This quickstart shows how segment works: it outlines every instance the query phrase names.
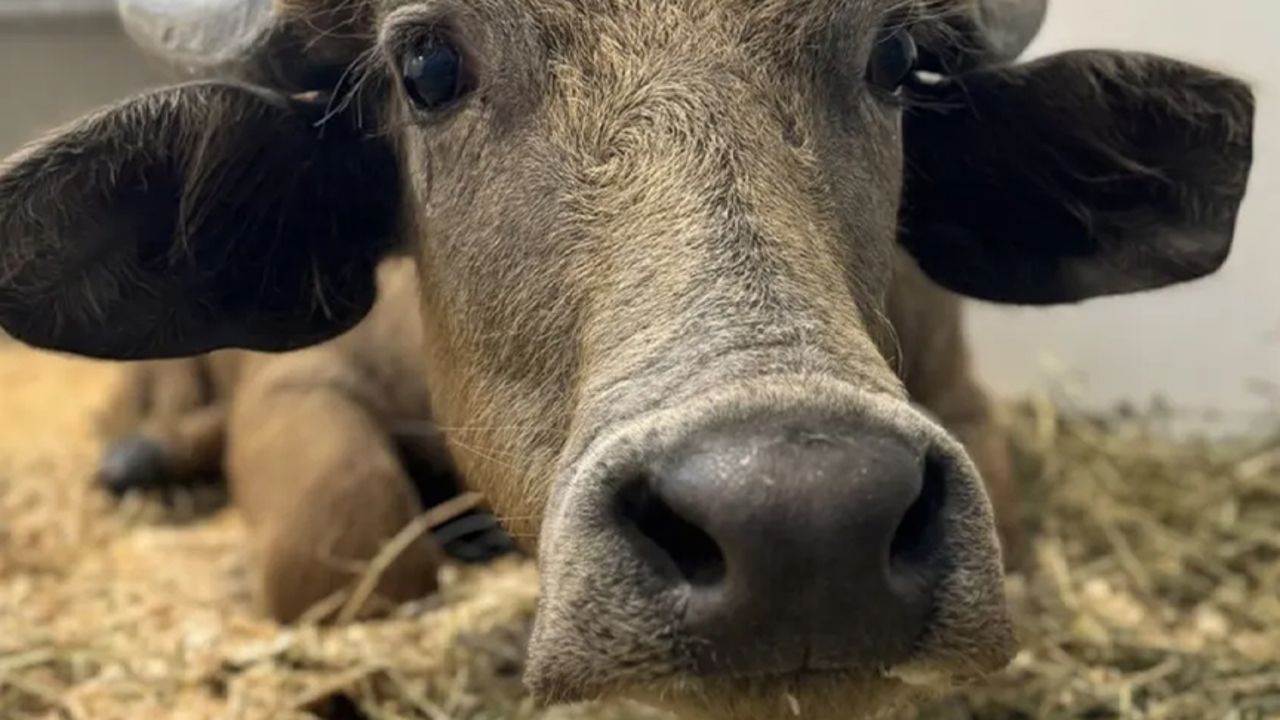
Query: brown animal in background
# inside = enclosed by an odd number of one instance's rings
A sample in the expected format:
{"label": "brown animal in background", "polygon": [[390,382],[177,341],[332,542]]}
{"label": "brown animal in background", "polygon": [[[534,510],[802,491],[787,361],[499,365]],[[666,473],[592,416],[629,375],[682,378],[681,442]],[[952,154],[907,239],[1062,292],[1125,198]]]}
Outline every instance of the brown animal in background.
{"label": "brown animal in background", "polygon": [[[99,480],[113,495],[132,490],[157,490],[225,477],[232,502],[247,520],[257,561],[255,585],[265,612],[287,623],[356,584],[380,550],[428,506],[446,500],[459,490],[456,472],[430,416],[429,399],[421,364],[421,330],[415,299],[416,278],[410,261],[390,260],[379,271],[380,299],[369,315],[350,332],[316,347],[279,355],[227,350],[191,358],[133,363],[103,416],[103,431],[111,441],[99,470]],[[484,514],[469,513],[471,531],[457,523],[446,526],[446,536],[455,536],[441,548],[430,534],[411,541],[381,573],[375,592],[362,609],[368,615],[433,592],[444,549],[463,561],[485,560],[508,549],[505,537],[484,523]]]}
{"label": "brown animal in background", "polygon": [[[290,622],[351,585],[384,545],[402,531],[425,502],[444,500],[459,488],[441,433],[432,423],[421,353],[421,332],[413,291],[416,281],[410,261],[393,259],[381,268],[378,300],[369,316],[351,331],[318,347],[281,355],[226,350],[199,357],[134,363],[106,412],[103,429],[110,441],[98,478],[112,494],[187,484],[225,474],[233,502],[249,520],[258,557],[257,586],[266,610],[279,621]],[[908,257],[902,256],[887,311],[902,348],[898,366],[909,396],[934,414],[967,448],[988,487],[1008,565],[1022,550],[1016,493],[1002,433],[992,417],[990,402],[970,370],[957,298],[924,278]],[[410,545],[382,575],[372,611],[433,592],[439,553],[426,536]],[[484,548],[462,547],[468,560],[486,559],[506,548],[491,532]]]}
{"label": "brown animal in background", "polygon": [[931,281],[952,292],[1004,303],[1063,303],[1184,282],[1213,273],[1227,257],[1251,162],[1253,95],[1240,81],[1164,57],[1104,51],[1071,52],[1011,65],[1036,24],[1009,23],[1031,0],[392,0],[284,2],[213,0],[166,5],[135,30],[223,77],[155,91],[82,119],[12,158],[0,172],[0,325],[30,344],[112,359],[172,359],[229,347],[280,352],[319,344],[352,328],[374,304],[376,265],[391,254],[409,254],[417,268],[423,373],[440,427],[468,429],[446,440],[457,469],[538,556],[542,588],[524,680],[539,698],[557,702],[622,694],[721,718],[846,717],[1002,668],[1014,651],[990,502],[968,453],[954,435],[914,405],[894,367],[894,331],[887,319],[898,249],[908,252]]}

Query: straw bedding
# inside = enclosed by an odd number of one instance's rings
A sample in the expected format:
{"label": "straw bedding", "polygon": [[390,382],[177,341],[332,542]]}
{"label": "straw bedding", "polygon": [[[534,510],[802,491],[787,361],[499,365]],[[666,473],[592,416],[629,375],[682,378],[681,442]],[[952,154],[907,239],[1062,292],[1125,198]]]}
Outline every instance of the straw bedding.
{"label": "straw bedding", "polygon": [[[536,597],[536,576],[530,566],[511,559],[481,570],[446,570],[443,592],[384,621],[329,629],[281,629],[256,616],[249,605],[242,529],[232,511],[202,512],[200,498],[162,513],[142,502],[112,507],[87,481],[98,451],[91,418],[117,376],[110,366],[32,352],[0,344],[0,718],[234,718],[642,720],[660,715],[626,704],[546,710],[535,707],[520,693],[521,648]],[[1151,413],[1085,418],[1039,402],[1008,408],[1034,541],[1034,571],[1008,581],[1024,649],[1003,676],[917,713],[925,720],[1045,718],[1116,718],[1258,720],[1280,716],[1280,420],[1234,440],[1175,439]]]}

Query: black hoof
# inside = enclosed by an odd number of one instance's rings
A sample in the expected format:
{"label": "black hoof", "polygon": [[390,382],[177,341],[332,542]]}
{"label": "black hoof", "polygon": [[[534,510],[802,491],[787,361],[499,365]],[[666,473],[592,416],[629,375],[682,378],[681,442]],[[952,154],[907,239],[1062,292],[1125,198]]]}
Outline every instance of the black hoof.
{"label": "black hoof", "polygon": [[494,516],[485,512],[473,512],[462,516],[436,529],[434,535],[448,556],[460,562],[470,564],[484,563],[513,552],[516,548],[514,541],[501,526]]}
{"label": "black hoof", "polygon": [[168,453],[166,449],[156,441],[141,436],[129,436],[116,441],[108,446],[99,465],[97,476],[97,483],[114,497],[120,497],[131,491],[150,491],[173,483]]}

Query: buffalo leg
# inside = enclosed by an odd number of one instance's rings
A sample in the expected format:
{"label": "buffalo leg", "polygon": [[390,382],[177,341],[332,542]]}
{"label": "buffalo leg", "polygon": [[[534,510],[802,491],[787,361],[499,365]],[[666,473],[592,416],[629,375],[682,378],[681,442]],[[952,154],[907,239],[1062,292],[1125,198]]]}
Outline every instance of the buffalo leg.
{"label": "buffalo leg", "polygon": [[152,491],[216,481],[220,473],[226,415],[225,405],[212,396],[202,358],[142,363],[128,366],[123,382],[107,408],[100,424],[107,443],[97,471],[97,483],[114,496],[121,496],[130,491]]}
{"label": "buffalo leg", "polygon": [[[346,389],[330,383],[294,383],[307,372],[277,374],[288,382],[251,383],[235,398],[228,434],[227,472],[232,501],[247,519],[257,557],[259,598],[268,614],[282,622],[294,622],[317,604],[355,586],[387,544],[422,512],[422,506],[390,440],[373,413]],[[424,532],[411,540],[380,572],[373,600],[360,615],[367,615],[389,605],[424,596],[435,590],[441,554],[430,535]],[[316,365],[332,369],[334,363]]]}

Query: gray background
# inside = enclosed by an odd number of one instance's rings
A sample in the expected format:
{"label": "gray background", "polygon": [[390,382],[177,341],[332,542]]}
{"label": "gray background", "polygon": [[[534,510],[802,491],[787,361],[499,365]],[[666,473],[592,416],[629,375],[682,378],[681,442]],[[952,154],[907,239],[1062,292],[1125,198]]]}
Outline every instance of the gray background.
{"label": "gray background", "polygon": [[102,0],[0,0],[0,154],[5,154],[57,123],[72,119],[84,111],[165,79],[159,68],[139,58],[125,40],[111,11],[113,3]]}
{"label": "gray background", "polygon": [[[1160,394],[1184,406],[1219,409],[1238,421],[1274,408],[1275,396],[1259,392],[1258,386],[1280,382],[1280,244],[1274,231],[1280,219],[1279,157],[1280,115],[1275,110],[1273,80],[1280,68],[1280,3],[1267,0],[1056,0],[1032,55],[1076,47],[1100,46],[1163,52],[1237,73],[1256,83],[1260,105],[1254,176],[1240,223],[1236,250],[1220,275],[1190,285],[1137,297],[1104,299],[1059,309],[1015,309],[975,306],[970,320],[983,375],[1001,392],[1017,393],[1065,382],[1080,402],[1099,405],[1125,399],[1142,402]],[[166,78],[159,68],[137,57],[120,33],[104,0],[0,0],[0,154],[85,110]]]}

